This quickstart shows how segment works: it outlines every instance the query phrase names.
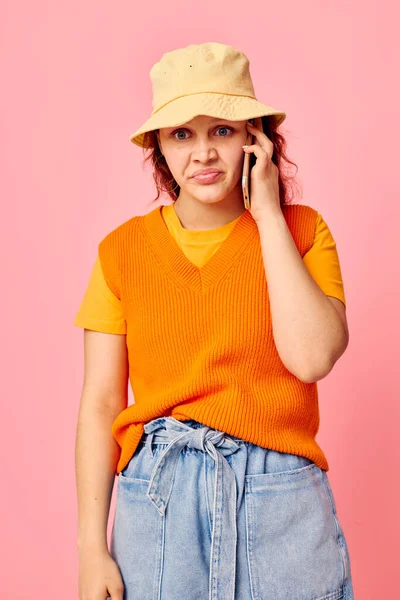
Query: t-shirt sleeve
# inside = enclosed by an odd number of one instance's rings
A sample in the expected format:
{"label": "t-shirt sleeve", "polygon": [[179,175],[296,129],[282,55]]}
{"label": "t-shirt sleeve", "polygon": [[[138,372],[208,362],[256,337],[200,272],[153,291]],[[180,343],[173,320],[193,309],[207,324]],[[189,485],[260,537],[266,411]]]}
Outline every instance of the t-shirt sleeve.
{"label": "t-shirt sleeve", "polygon": [[303,260],[310,274],[318,285],[327,296],[331,296],[340,299],[346,307],[346,301],[339,259],[335,240],[322,216],[318,213],[314,240],[313,245],[307,253],[303,256]]}
{"label": "t-shirt sleeve", "polygon": [[99,256],[97,256],[90,276],[88,285],[78,311],[75,317],[74,324],[79,327],[106,333],[121,334],[126,334],[127,330],[126,321],[123,313],[121,300],[112,292],[107,284],[103,273]]}

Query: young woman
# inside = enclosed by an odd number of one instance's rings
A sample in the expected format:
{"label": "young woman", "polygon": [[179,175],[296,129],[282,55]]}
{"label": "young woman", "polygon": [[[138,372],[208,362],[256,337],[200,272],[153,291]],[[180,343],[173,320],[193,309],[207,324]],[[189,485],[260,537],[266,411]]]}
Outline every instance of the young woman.
{"label": "young woman", "polygon": [[[289,204],[288,179],[284,174],[285,140],[277,130],[286,114],[256,100],[247,57],[231,46],[209,42],[168,52],[152,67],[153,115],[129,139],[149,152],[158,191],[166,190],[173,202],[124,222],[101,239],[89,285],[74,323],[85,330],[85,375],[77,433],[76,465],[79,513],[79,599],[146,600],[353,600],[349,552],[327,475],[328,461],[315,439],[319,425],[317,382],[328,374],[349,344],[343,285],[335,242],[321,215],[309,205]],[[244,152],[252,153],[255,163],[251,170],[251,208],[245,210],[241,182]],[[115,473],[118,477],[117,503],[109,552],[106,539],[107,521]],[[126,386],[129,379],[136,402],[128,407]],[[243,149],[249,131],[255,143]]]}

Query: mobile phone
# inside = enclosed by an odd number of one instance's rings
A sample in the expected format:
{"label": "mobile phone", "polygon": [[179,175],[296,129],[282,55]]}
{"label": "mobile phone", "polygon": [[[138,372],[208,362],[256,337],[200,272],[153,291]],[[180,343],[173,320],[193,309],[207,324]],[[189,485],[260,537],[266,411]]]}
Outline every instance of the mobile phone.
{"label": "mobile phone", "polygon": [[[242,179],[242,188],[245,208],[249,209],[251,205],[250,192],[250,175],[251,169],[255,163],[255,157],[253,153],[244,153],[244,157]],[[254,136],[249,132],[248,132],[246,144],[249,145],[253,145]],[[249,122],[254,125],[254,119],[249,119]]]}

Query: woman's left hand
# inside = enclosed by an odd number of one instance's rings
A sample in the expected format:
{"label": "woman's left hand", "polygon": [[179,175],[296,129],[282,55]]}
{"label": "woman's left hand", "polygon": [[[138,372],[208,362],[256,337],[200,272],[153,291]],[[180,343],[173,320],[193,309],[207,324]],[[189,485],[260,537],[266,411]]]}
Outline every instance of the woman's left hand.
{"label": "woman's left hand", "polygon": [[269,216],[271,211],[281,211],[279,195],[278,173],[278,168],[271,160],[274,149],[273,143],[262,130],[262,122],[260,117],[254,119],[255,127],[247,122],[247,129],[255,138],[254,143],[242,149],[247,153],[254,152],[256,157],[256,161],[250,172],[250,206],[249,210],[256,222]]}

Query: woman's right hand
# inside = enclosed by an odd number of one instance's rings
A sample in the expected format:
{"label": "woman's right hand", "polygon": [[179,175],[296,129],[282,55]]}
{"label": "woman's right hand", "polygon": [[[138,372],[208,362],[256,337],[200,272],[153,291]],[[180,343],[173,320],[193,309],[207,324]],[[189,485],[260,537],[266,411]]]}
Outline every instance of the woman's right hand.
{"label": "woman's right hand", "polygon": [[105,600],[109,598],[112,600],[123,600],[124,587],[120,571],[118,566],[107,550],[97,551],[86,549],[79,551],[79,573],[78,586],[79,600]]}

